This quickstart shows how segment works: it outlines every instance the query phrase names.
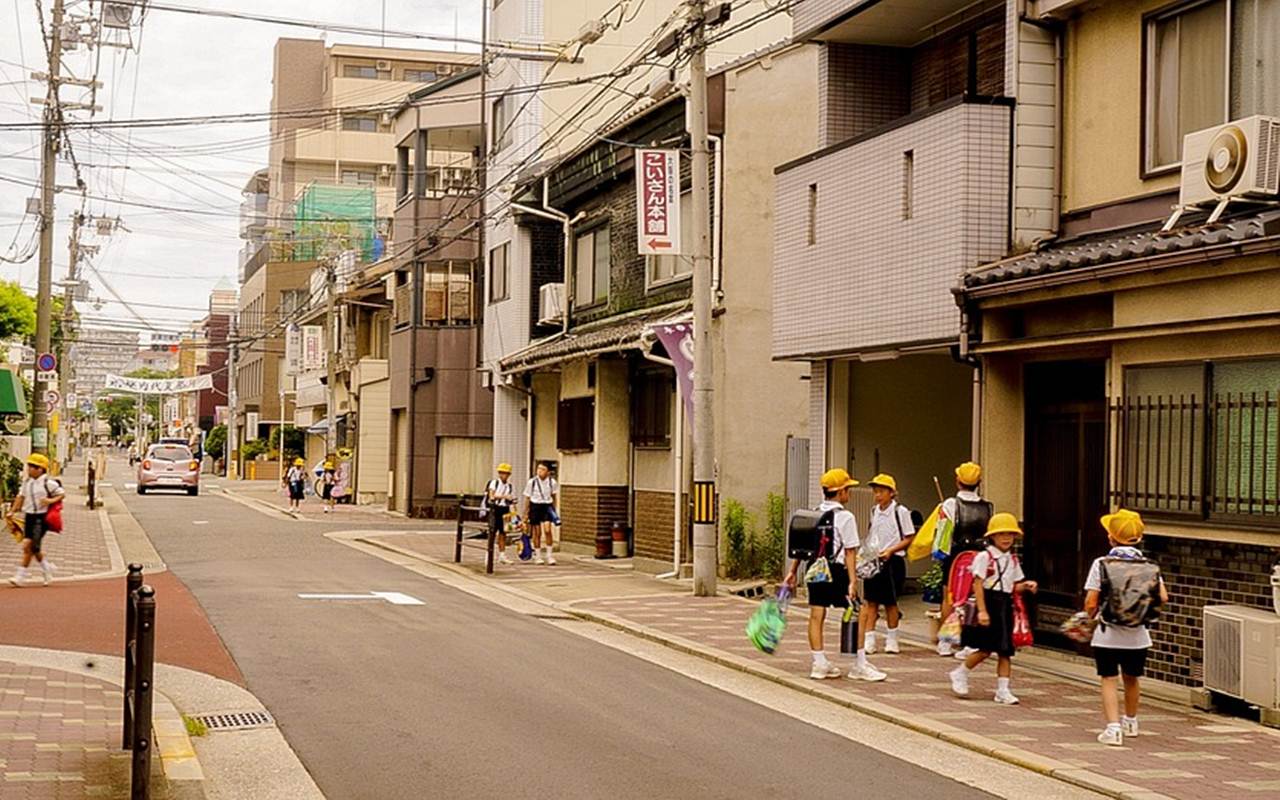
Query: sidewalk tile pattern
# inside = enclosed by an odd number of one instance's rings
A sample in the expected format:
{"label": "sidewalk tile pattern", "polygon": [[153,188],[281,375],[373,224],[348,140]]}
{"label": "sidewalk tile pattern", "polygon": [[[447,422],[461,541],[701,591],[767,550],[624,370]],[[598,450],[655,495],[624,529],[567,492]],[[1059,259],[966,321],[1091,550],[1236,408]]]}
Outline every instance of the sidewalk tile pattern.
{"label": "sidewalk tile pattern", "polygon": [[[890,677],[882,684],[855,683],[846,679],[827,681],[828,686],[846,691],[852,700],[865,698],[898,710],[903,718],[931,718],[1051,759],[1070,762],[1089,770],[1175,798],[1264,796],[1268,792],[1280,792],[1280,732],[1191,710],[1151,704],[1139,715],[1143,732],[1117,748],[1100,745],[1094,739],[1103,726],[1098,697],[1077,684],[1039,674],[1019,673],[1015,656],[1012,689],[1022,699],[1019,706],[1004,706],[991,702],[995,687],[994,660],[974,670],[969,698],[953,697],[946,672],[959,664],[955,659],[938,657],[931,649],[908,645],[901,655],[876,654],[870,660]],[[753,648],[742,631],[753,607],[735,597],[697,598],[681,594],[592,600],[577,605],[584,610],[605,613],[628,622],[705,645],[803,678],[808,674],[809,658],[803,617],[793,611],[787,635],[775,656],[766,656]],[[828,620],[828,652],[838,640],[838,628]],[[849,656],[839,656],[841,663],[849,663]]]}
{"label": "sidewalk tile pattern", "polygon": [[127,768],[119,749],[122,696],[117,686],[72,673],[0,661],[0,798],[21,798],[25,800],[49,800],[67,798],[111,798],[128,796],[127,786],[120,786],[121,777],[127,783]]}

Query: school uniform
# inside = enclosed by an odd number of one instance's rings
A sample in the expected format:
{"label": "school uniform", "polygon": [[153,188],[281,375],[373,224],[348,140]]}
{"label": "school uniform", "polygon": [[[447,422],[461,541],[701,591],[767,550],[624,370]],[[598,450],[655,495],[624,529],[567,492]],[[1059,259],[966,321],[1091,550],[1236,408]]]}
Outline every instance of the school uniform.
{"label": "school uniform", "polygon": [[554,498],[558,495],[559,489],[558,483],[555,478],[549,476],[544,479],[534,476],[527,482],[523,495],[529,502],[529,524],[536,525],[553,521],[552,511],[554,504]]}
{"label": "school uniform", "polygon": [[963,646],[1005,657],[1012,657],[1015,652],[1012,636],[1013,628],[1013,599],[1014,587],[1025,578],[1020,562],[1012,552],[1004,552],[991,544],[975,555],[971,570],[975,580],[982,582],[986,609],[991,622],[985,626],[976,624],[965,626],[962,633]]}
{"label": "school uniform", "polygon": [[291,500],[302,501],[305,496],[305,472],[302,468],[295,466],[291,466],[286,475],[286,480],[290,495]]}
{"label": "school uniform", "polygon": [[[877,554],[897,544],[904,538],[913,534],[915,530],[909,510],[892,500],[886,508],[874,506],[871,512],[866,549]],[[863,598],[868,602],[886,606],[896,606],[905,582],[905,559],[889,557],[876,575],[863,581]]]}
{"label": "school uniform", "polygon": [[45,499],[54,499],[64,496],[65,493],[59,481],[51,478],[46,473],[36,478],[25,477],[20,490],[21,506],[24,516],[24,539],[31,540],[31,553],[40,553],[42,543],[46,530],[46,515],[49,507],[39,502]]}
{"label": "school uniform", "polygon": [[827,557],[831,575],[831,581],[807,584],[809,606],[847,608],[849,604],[850,577],[846,563],[846,551],[859,547],[856,520],[853,513],[849,511],[839,502],[832,500],[824,500],[817,509],[821,513],[833,512],[831,538],[823,554]]}
{"label": "school uniform", "polygon": [[[1121,674],[1136,678],[1144,676],[1146,662],[1152,640],[1147,626],[1130,627],[1110,624],[1100,620],[1093,632],[1091,641],[1097,674],[1101,677],[1116,677]],[[1116,546],[1106,556],[1094,559],[1083,587],[1087,591],[1102,591],[1101,564],[1105,558],[1144,558],[1142,552],[1136,547]]]}
{"label": "school uniform", "polygon": [[504,532],[505,519],[510,510],[515,497],[513,485],[508,481],[493,479],[486,486],[486,496],[487,518],[489,530],[495,534]]}

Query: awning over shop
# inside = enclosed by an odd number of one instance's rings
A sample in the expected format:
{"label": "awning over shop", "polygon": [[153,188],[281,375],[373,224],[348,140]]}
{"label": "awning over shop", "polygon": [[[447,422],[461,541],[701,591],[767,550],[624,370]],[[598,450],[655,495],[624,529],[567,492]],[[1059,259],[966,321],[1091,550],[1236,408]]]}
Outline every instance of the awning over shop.
{"label": "awning over shop", "polygon": [[537,342],[499,362],[503,372],[524,372],[609,352],[638,348],[651,327],[657,324],[687,321],[690,317],[687,307],[676,309],[668,307],[659,312],[623,319],[613,319],[575,329],[567,335],[557,335]]}
{"label": "awning over shop", "polygon": [[28,412],[22,383],[18,375],[10,369],[0,367],[0,414],[7,415],[24,415]]}

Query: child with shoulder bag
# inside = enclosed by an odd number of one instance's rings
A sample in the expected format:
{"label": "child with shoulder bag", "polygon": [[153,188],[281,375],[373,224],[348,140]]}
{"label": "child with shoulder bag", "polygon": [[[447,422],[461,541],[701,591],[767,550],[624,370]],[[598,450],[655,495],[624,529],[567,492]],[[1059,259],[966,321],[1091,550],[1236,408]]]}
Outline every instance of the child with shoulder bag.
{"label": "child with shoulder bag", "polygon": [[[1126,737],[1138,736],[1139,680],[1144,673],[1146,658],[1152,643],[1147,625],[1159,616],[1159,607],[1169,599],[1158,565],[1147,560],[1138,548],[1144,532],[1144,523],[1137,512],[1122,509],[1104,516],[1100,520],[1112,547],[1106,556],[1094,560],[1086,579],[1085,613],[1096,622],[1091,639],[1097,672],[1100,678],[1103,710],[1108,725],[1097,738],[1100,743],[1120,747]],[[1118,685],[1121,675],[1124,683],[1124,717],[1120,716]]]}
{"label": "child with shoulder bag", "polygon": [[1023,592],[1036,593],[1038,586],[1036,582],[1026,579],[1019,560],[1011,551],[1016,538],[1023,535],[1015,517],[1006,511],[991,516],[985,535],[989,545],[974,557],[972,565],[974,602],[972,619],[966,621],[962,636],[962,645],[975,649],[959,667],[949,673],[953,692],[959,696],[968,696],[970,672],[994,653],[998,657],[996,703],[1008,705],[1018,704],[1019,700],[1010,690],[1012,659],[1015,652],[1014,637],[1014,595]]}

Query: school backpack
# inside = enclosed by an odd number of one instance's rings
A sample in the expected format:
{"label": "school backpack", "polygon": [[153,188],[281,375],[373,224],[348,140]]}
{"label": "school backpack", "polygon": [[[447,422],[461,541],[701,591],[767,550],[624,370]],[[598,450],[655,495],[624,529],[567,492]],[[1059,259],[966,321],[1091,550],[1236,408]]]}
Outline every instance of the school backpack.
{"label": "school backpack", "polygon": [[990,502],[983,500],[971,501],[956,497],[952,552],[955,552],[955,546],[968,547],[983,540],[987,525],[993,512],[993,507]]}
{"label": "school backpack", "polygon": [[829,545],[834,543],[834,518],[837,508],[826,511],[802,509],[793,512],[788,525],[788,557],[801,561],[811,561],[821,555],[830,557],[834,555],[834,547],[826,547],[833,552],[826,553],[820,552],[823,548],[824,540]]}
{"label": "school backpack", "polygon": [[1136,628],[1154,621],[1160,614],[1160,570],[1157,564],[1142,557],[1128,558],[1107,556],[1099,561],[1101,589],[1101,616],[1104,623],[1123,627]]}

